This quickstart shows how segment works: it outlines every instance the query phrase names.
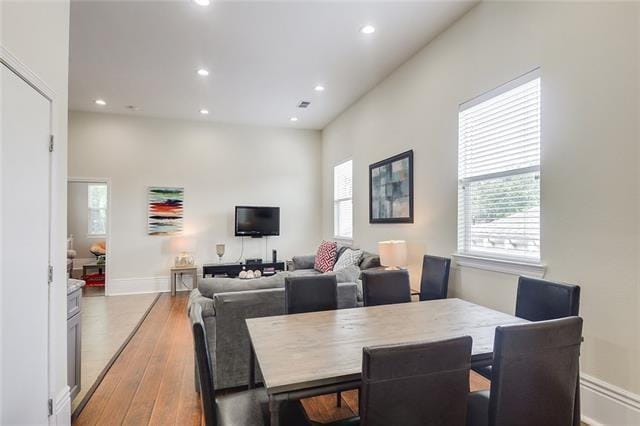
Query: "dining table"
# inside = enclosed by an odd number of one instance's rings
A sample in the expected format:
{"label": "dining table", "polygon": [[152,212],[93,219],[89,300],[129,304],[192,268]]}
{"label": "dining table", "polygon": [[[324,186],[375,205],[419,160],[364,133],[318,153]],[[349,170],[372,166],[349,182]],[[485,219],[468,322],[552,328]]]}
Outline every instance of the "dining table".
{"label": "dining table", "polygon": [[457,298],[365,307],[246,319],[250,339],[249,388],[255,387],[257,362],[268,398],[272,426],[280,425],[280,407],[283,402],[359,388],[361,383],[362,354],[365,347],[441,340],[470,335],[473,341],[472,347],[471,364],[474,368],[492,364],[494,337],[496,326],[527,323],[527,320]]}

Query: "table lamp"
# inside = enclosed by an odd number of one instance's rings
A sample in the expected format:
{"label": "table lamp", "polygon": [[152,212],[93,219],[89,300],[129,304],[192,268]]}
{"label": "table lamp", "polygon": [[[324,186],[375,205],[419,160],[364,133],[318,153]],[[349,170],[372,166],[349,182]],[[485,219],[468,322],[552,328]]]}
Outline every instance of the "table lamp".
{"label": "table lamp", "polygon": [[195,245],[195,241],[193,238],[185,237],[176,237],[171,240],[171,246],[172,252],[177,253],[177,254],[174,260],[174,267],[190,267],[194,266],[194,259],[192,254],[191,254],[194,250]]}
{"label": "table lamp", "polygon": [[387,241],[382,241],[378,243],[378,246],[381,266],[385,266],[387,270],[398,269],[407,265],[407,248],[406,241],[402,240],[391,240]]}

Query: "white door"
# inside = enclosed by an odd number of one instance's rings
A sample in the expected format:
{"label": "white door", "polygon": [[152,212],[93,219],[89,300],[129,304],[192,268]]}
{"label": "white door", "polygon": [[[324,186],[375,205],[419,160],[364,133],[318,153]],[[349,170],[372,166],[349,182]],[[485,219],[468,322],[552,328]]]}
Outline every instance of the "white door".
{"label": "white door", "polygon": [[39,425],[48,423],[48,313],[49,300],[48,277],[50,224],[50,156],[48,148],[50,129],[50,102],[4,65],[0,63],[1,71],[0,93],[2,100],[0,111],[1,143],[1,264],[0,300],[1,330],[1,411],[0,424],[22,424]]}

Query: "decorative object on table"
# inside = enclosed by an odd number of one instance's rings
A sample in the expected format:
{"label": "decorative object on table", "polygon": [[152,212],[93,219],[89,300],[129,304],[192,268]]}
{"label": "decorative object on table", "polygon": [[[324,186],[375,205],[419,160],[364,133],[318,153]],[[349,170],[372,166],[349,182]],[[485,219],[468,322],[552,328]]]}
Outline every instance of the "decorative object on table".
{"label": "decorative object on table", "polygon": [[334,266],[333,270],[336,271],[343,269],[350,266],[355,266],[359,265],[364,254],[363,250],[359,249],[345,248],[340,255],[337,260]]}
{"label": "decorative object on table", "polygon": [[255,270],[254,272],[254,276],[255,278],[259,278],[263,275],[262,274],[260,270]]}
{"label": "decorative object on table", "polygon": [[400,240],[391,240],[387,241],[382,241],[378,243],[378,248],[380,256],[380,264],[390,270],[398,269],[407,265],[407,248],[406,241]]}
{"label": "decorative object on table", "polygon": [[148,235],[171,235],[182,232],[183,228],[183,212],[184,188],[170,187],[150,187],[148,191]]}
{"label": "decorative object on table", "polygon": [[369,223],[413,223],[413,151],[411,150],[370,165],[369,170],[369,193],[370,203],[369,210]]}
{"label": "decorative object on table", "polygon": [[255,274],[254,271],[250,270],[248,270],[246,274],[246,278],[248,279],[252,279],[255,278]]}
{"label": "decorative object on table", "polygon": [[272,251],[272,263],[277,263],[277,251],[278,250],[274,249]]}
{"label": "decorative object on table", "polygon": [[243,270],[239,272],[238,277],[241,279],[246,279],[247,277],[247,271],[245,270]]}
{"label": "decorative object on table", "polygon": [[323,273],[327,272],[332,271],[336,261],[337,255],[337,243],[328,241],[323,241],[320,245],[316,254],[314,265],[314,269],[319,272]]}
{"label": "decorative object on table", "polygon": [[171,240],[171,244],[172,252],[177,254],[174,260],[174,267],[193,267],[195,263],[194,258],[192,254],[195,248],[195,241],[193,238],[183,237],[176,237]]}
{"label": "decorative object on table", "polygon": [[225,244],[219,243],[220,244],[216,244],[216,252],[219,258],[219,263],[222,263],[222,259],[225,253]]}

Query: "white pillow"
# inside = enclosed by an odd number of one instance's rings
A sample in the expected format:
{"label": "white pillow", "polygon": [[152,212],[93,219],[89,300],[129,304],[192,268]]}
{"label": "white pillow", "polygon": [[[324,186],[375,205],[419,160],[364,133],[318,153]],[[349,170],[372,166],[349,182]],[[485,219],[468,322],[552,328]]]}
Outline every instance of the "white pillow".
{"label": "white pillow", "polygon": [[349,266],[358,266],[362,258],[363,254],[363,250],[360,249],[356,250],[349,248],[345,249],[336,262],[333,269],[335,271],[345,268]]}

